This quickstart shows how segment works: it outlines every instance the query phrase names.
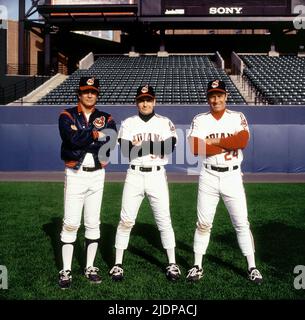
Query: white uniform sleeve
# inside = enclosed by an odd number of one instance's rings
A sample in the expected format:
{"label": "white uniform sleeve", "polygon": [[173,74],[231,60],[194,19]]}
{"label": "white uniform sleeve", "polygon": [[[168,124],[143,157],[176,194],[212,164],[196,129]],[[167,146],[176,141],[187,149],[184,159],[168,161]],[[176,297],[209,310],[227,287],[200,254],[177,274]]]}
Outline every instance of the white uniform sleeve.
{"label": "white uniform sleeve", "polygon": [[174,137],[178,140],[178,135],[177,137],[176,129],[174,125],[171,120],[167,119],[164,124],[163,139],[165,140],[169,138]]}
{"label": "white uniform sleeve", "polygon": [[198,123],[198,119],[199,118],[195,117],[192,122],[189,132],[187,135],[187,138],[192,137],[201,137],[202,139],[203,133],[202,135],[202,130],[200,130]]}
{"label": "white uniform sleeve", "polygon": [[244,130],[248,131],[249,133],[249,129],[246,117],[245,116],[243,113],[239,113],[239,116],[237,126],[237,130],[238,132]]}
{"label": "white uniform sleeve", "polygon": [[118,137],[118,139],[123,139],[131,141],[133,140],[133,136],[131,131],[130,131],[128,123],[125,121],[123,121],[119,130]]}

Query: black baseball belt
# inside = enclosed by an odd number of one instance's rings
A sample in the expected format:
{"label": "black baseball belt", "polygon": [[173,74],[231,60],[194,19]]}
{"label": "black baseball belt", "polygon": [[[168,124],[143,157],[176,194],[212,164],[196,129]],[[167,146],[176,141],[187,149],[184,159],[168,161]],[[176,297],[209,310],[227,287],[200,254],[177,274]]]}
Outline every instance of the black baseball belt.
{"label": "black baseball belt", "polygon": [[144,167],[140,166],[130,165],[130,168],[134,170],[138,170],[142,172],[152,172],[154,169],[155,167],[158,172],[161,168],[161,166],[151,167]]}
{"label": "black baseball belt", "polygon": [[92,172],[102,169],[102,166],[100,165],[93,167],[82,167],[82,170],[88,172]]}
{"label": "black baseball belt", "polygon": [[230,168],[232,168],[232,170],[235,170],[239,168],[239,166],[238,165],[232,166],[234,167],[219,167],[211,165],[205,164],[205,166],[204,164],[205,168],[213,170],[219,172],[225,172],[230,170]]}

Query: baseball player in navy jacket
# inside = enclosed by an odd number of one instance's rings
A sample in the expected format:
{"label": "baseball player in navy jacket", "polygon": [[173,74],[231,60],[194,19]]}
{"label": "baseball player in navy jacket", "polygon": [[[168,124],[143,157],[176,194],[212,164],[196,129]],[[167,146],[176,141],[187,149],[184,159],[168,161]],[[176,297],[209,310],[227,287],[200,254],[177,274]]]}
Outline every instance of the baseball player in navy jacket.
{"label": "baseball player in navy jacket", "polygon": [[100,213],[103,193],[105,174],[105,167],[108,161],[110,155],[110,151],[115,147],[116,141],[116,125],[110,114],[98,110],[95,107],[99,93],[99,81],[93,77],[82,77],[79,82],[78,95],[78,105],[72,108],[66,109],[59,115],[59,130],[62,141],[61,150],[61,157],[65,164],[64,212],[63,224],[61,233],[63,268],[59,273],[59,284],[60,288],[65,289],[70,287],[72,279],[71,269],[74,245],[77,236],[77,232],[81,222],[82,212],[84,209],[85,240],[86,256],[86,267],[84,271],[85,277],[93,283],[100,283],[101,279],[98,268],[94,266],[94,262],[100,236]]}

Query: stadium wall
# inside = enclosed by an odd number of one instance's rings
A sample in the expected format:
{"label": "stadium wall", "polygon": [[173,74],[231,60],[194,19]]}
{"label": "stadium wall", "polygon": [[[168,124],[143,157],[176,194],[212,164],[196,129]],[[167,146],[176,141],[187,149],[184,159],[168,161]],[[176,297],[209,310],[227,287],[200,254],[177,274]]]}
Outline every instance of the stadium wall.
{"label": "stadium wall", "polygon": [[6,30],[4,29],[0,29],[0,79],[6,72],[6,58],[7,60],[6,53],[6,43],[7,39]]}
{"label": "stadium wall", "polygon": [[[279,107],[229,106],[230,110],[241,111],[246,115],[250,126],[251,138],[248,146],[244,151],[243,171],[254,173],[280,172],[289,173],[298,173],[305,172],[305,107]],[[63,163],[60,158],[60,139],[57,122],[59,113],[65,106],[49,107],[45,106],[27,107],[2,106],[0,110],[0,140],[1,146],[0,171],[58,171],[63,170]],[[191,174],[201,169],[196,158],[191,155],[185,138],[191,122],[196,114],[208,111],[210,107],[206,106],[156,106],[156,112],[168,117],[174,122],[177,128],[179,140],[176,150],[167,168],[170,171],[182,172],[188,170]],[[112,114],[118,125],[127,117],[136,114],[136,106],[99,106],[100,109]],[[125,171],[127,167],[127,159],[121,159],[119,150],[117,147],[110,158],[113,163],[108,166],[108,171]]]}

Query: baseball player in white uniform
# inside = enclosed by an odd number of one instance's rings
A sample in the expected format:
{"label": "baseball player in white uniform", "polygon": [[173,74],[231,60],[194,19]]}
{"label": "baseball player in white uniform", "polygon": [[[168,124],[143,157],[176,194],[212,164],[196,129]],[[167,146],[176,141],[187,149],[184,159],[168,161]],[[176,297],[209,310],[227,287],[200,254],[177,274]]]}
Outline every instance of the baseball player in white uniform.
{"label": "baseball player in white uniform", "polygon": [[168,162],[168,155],[173,152],[177,139],[177,135],[174,125],[168,118],[160,116],[154,112],[156,101],[154,89],[150,86],[146,85],[138,88],[136,98],[136,102],[138,109],[138,114],[123,121],[118,134],[118,140],[121,146],[121,151],[124,156],[129,157],[130,163],[127,173],[123,192],[120,219],[117,229],[115,241],[116,254],[115,255],[115,265],[110,271],[110,275],[115,282],[123,279],[123,269],[122,265],[124,250],[127,250],[131,230],[135,223],[139,208],[146,194],[151,206],[158,229],[160,232],[162,245],[167,253],[169,263],[166,269],[166,275],[169,280],[174,281],[178,279],[180,275],[180,270],[175,259],[175,237],[171,221],[169,203],[169,194],[166,173],[164,167]]}
{"label": "baseball player in white uniform", "polygon": [[189,139],[191,151],[195,154],[203,157],[202,169],[200,174],[199,183],[197,205],[197,220],[194,238],[194,265],[189,271],[187,275],[187,280],[192,281],[198,281],[203,275],[202,262],[208,246],[213,222],[216,210],[220,198],[221,196],[227,209],[236,232],[238,243],[243,255],[246,257],[248,266],[248,278],[255,283],[261,284],[262,280],[262,276],[256,267],[254,253],[254,241],[249,226],[247,207],[240,166],[243,159],[242,149],[246,148],[249,138],[249,130],[246,118],[243,113],[231,111],[226,109],[227,93],[225,83],[219,79],[208,82],[207,97],[210,108],[209,112],[200,114],[194,117],[188,137]]}

